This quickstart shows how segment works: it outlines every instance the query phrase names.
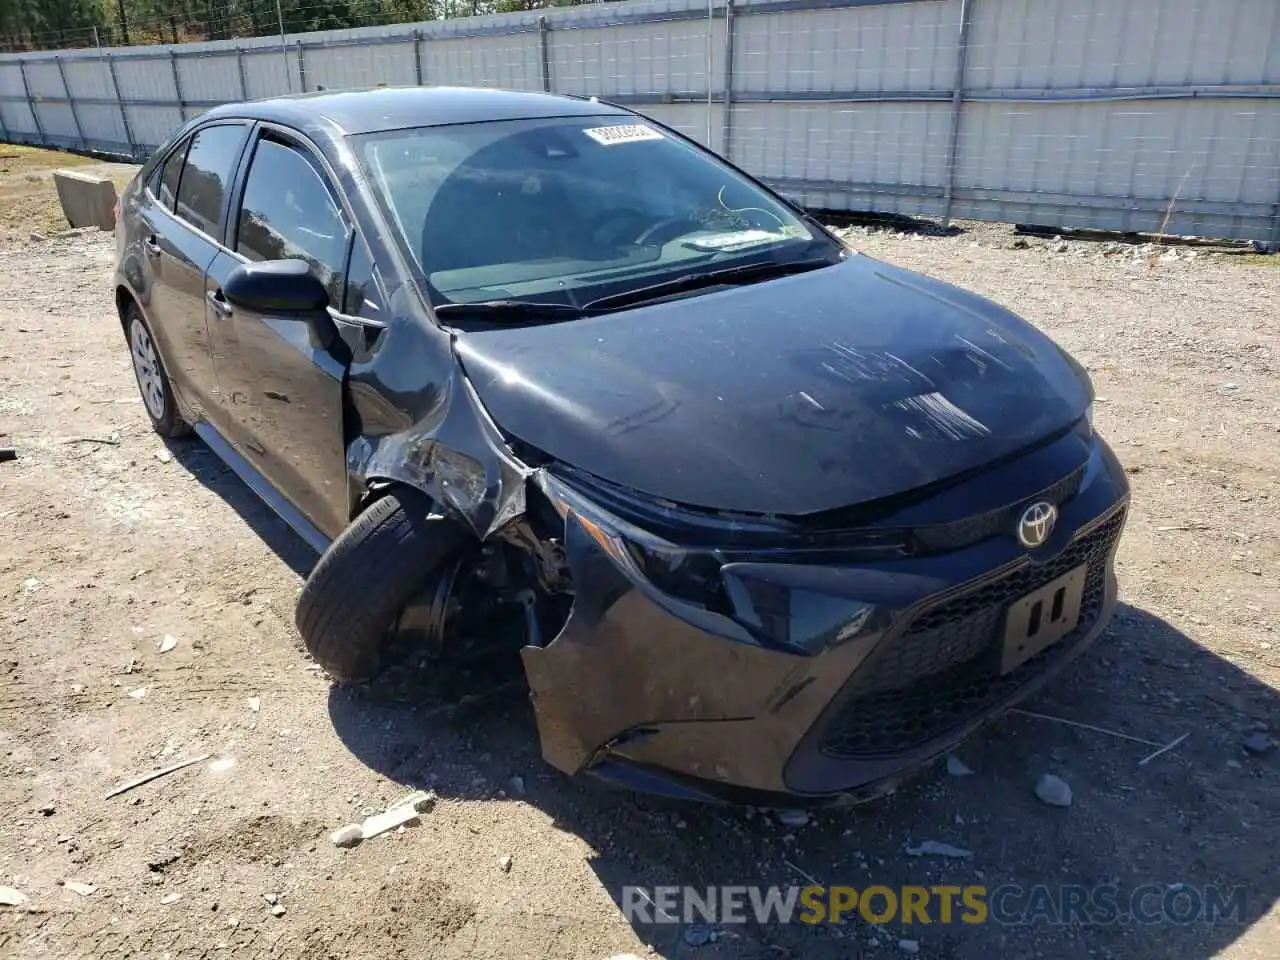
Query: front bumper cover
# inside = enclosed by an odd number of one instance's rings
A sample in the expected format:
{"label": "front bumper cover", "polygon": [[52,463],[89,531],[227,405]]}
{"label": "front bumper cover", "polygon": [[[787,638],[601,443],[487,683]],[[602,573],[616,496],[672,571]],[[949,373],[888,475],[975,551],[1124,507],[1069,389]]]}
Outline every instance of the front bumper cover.
{"label": "front bumper cover", "polygon": [[[960,550],[855,566],[821,567],[802,562],[762,565],[772,587],[789,592],[792,620],[810,619],[833,602],[861,601],[884,613],[812,655],[765,647],[737,621],[658,591],[569,514],[564,549],[575,587],[575,606],[561,633],[545,647],[526,647],[523,654],[546,760],[567,773],[588,772],[624,787],[685,798],[763,804],[814,804],[862,800],[885,791],[1050,680],[1103,631],[1116,603],[1114,557],[1127,510],[1128,486],[1121,467],[1103,440],[1093,436],[1079,489],[1061,505],[1058,529],[1046,545],[1029,554],[1010,536],[989,537]],[[998,642],[995,625],[1008,602],[1084,562],[1090,567],[1080,624],[1074,632],[1009,675],[989,669],[988,648]]]}

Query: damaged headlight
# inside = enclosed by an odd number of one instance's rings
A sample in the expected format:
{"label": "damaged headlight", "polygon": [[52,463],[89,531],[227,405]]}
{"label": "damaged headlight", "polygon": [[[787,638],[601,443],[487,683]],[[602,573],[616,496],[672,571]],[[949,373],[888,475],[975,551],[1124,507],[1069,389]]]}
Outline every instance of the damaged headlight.
{"label": "damaged headlight", "polygon": [[[850,595],[848,576],[838,565],[860,553],[862,559],[896,554],[903,545],[891,532],[867,531],[856,547],[824,548],[764,520],[756,523],[720,520],[720,545],[696,542],[709,537],[716,519],[684,511],[673,505],[635,500],[621,504],[614,502],[621,494],[592,486],[590,497],[566,481],[543,474],[543,488],[562,517],[572,518],[621,568],[664,594],[734,620],[765,645],[807,655],[882,628],[889,611]],[[647,510],[644,527],[620,513]],[[650,524],[680,536],[680,543],[653,532]]]}

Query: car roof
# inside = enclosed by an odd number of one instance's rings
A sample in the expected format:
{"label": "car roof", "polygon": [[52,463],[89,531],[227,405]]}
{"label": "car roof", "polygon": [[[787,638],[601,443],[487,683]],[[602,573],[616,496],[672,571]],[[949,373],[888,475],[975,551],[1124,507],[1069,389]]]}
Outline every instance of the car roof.
{"label": "car roof", "polygon": [[244,117],[278,122],[303,128],[325,120],[344,134],[359,134],[423,126],[548,117],[617,115],[631,115],[625,109],[586,98],[481,88],[429,87],[382,87],[373,89],[308,93],[220,106],[208,112],[207,117]]}

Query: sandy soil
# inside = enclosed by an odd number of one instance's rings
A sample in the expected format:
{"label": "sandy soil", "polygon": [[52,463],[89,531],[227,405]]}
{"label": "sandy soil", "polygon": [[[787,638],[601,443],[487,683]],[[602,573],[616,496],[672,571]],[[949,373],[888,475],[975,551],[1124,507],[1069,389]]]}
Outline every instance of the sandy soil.
{"label": "sandy soil", "polygon": [[[854,231],[851,241],[870,254],[976,289],[1015,309],[1056,337],[1090,368],[1100,393],[1096,418],[1130,470],[1135,502],[1119,562],[1124,606],[1107,635],[1061,682],[1026,706],[1160,743],[1188,734],[1178,747],[1142,766],[1147,745],[1015,714],[959,751],[975,775],[958,779],[933,769],[889,800],[788,827],[766,812],[674,806],[570,781],[542,764],[516,664],[500,663],[352,692],[334,689],[301,651],[292,623],[293,602],[313,556],[196,440],[165,446],[148,428],[110,299],[111,237],[84,233],[0,250],[0,446],[17,447],[18,460],[0,465],[0,882],[29,898],[22,907],[0,907],[0,957],[605,958],[615,954],[746,958],[902,956],[937,958],[1271,958],[1280,955],[1280,750],[1254,756],[1242,744],[1260,729],[1280,737],[1280,272],[1262,258],[1135,256],[1131,248],[1036,240],[1017,250],[1009,228],[983,227],[948,238]],[[618,905],[624,884],[806,884],[1038,883],[1244,885],[1248,911],[1244,924],[1065,926],[724,926],[713,931],[626,922]],[[434,788],[441,800],[418,826],[342,851],[327,835],[417,788]],[[108,800],[111,788],[146,771],[207,753],[212,759]],[[1041,773],[1060,775],[1075,791],[1069,810],[1039,802],[1033,788]],[[969,860],[907,856],[905,848],[930,838],[972,850]],[[65,880],[97,888],[82,897]]]}

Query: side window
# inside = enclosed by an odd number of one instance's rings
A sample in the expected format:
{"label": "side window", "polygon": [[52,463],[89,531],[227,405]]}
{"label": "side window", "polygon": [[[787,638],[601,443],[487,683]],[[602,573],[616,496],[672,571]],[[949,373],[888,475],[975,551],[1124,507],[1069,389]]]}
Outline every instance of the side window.
{"label": "side window", "polygon": [[193,226],[215,238],[221,238],[221,214],[224,196],[231,179],[244,135],[244,125],[235,124],[208,127],[197,132],[192,139],[176,192],[176,214]]}
{"label": "side window", "polygon": [[374,280],[371,256],[362,238],[357,236],[354,241],[347,277],[341,312],[351,316],[373,319],[382,319],[382,298]]}
{"label": "side window", "polygon": [[249,167],[237,224],[236,250],[249,259],[257,261],[296,258],[306,260],[329,289],[331,304],[339,305],[347,243],[346,225],[339,208],[320,173],[299,149],[264,137],[258,144]]}
{"label": "side window", "polygon": [[158,169],[153,180],[153,192],[158,202],[167,210],[173,211],[179,178],[190,141],[188,139],[175,149]]}

